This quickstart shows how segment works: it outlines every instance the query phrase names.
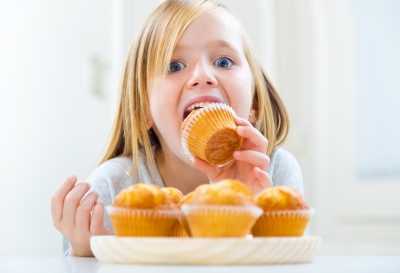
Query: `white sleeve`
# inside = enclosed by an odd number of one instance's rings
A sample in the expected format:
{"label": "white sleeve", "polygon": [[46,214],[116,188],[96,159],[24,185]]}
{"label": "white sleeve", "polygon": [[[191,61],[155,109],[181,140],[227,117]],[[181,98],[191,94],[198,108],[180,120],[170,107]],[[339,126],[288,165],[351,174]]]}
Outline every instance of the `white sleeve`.
{"label": "white sleeve", "polygon": [[[131,161],[127,158],[123,157],[118,157],[107,161],[103,163],[98,167],[88,176],[87,181],[91,186],[89,192],[96,192],[98,195],[105,208],[111,205],[115,196],[124,188],[131,184],[132,180],[129,174],[129,169],[131,165]],[[111,222],[105,209],[104,214],[105,227],[112,230]]]}
{"label": "white sleeve", "polygon": [[119,158],[114,158],[103,163],[99,166],[90,174],[86,180],[91,186],[89,193],[93,191],[97,193],[100,199],[105,206],[111,205],[114,197],[124,188],[127,186],[127,180],[131,180],[128,172],[131,164],[131,162],[128,158],[122,157],[117,157]]}
{"label": "white sleeve", "polygon": [[281,148],[276,150],[273,155],[271,161],[271,171],[272,181],[273,185],[283,185],[290,186],[296,189],[303,195],[304,195],[303,175],[302,174],[301,168],[298,162],[294,156],[289,152]]}

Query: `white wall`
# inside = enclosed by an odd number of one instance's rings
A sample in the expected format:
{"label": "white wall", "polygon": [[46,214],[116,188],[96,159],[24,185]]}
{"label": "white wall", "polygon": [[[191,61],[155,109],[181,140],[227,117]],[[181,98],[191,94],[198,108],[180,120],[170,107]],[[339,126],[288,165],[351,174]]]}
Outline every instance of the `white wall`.
{"label": "white wall", "polygon": [[2,196],[0,200],[1,217],[0,232],[2,236],[0,247],[0,255],[25,254],[61,254],[61,238],[52,225],[50,214],[50,196],[67,176],[75,174],[83,178],[94,168],[102,152],[111,122],[111,108],[109,102],[109,89],[106,74],[98,76],[104,79],[104,97],[97,97],[91,93],[96,81],[92,81],[95,69],[90,64],[91,57],[95,56],[106,61],[110,61],[111,2],[105,0],[99,1],[82,1],[19,0],[15,1],[3,1],[0,10],[1,41],[0,46],[0,122],[1,126],[0,143],[0,173]]}
{"label": "white wall", "polygon": [[366,1],[352,0],[352,7],[356,29],[357,47],[356,62],[359,68],[356,75],[357,91],[355,95],[359,103],[356,108],[356,146],[357,168],[358,174],[365,178],[382,176],[400,179],[400,149],[397,144],[400,137],[400,126],[394,126],[390,120],[400,116],[399,106],[400,102],[400,85],[398,77],[398,68],[400,61],[400,35],[397,27],[400,23],[400,2],[395,0],[376,1],[370,0]]}

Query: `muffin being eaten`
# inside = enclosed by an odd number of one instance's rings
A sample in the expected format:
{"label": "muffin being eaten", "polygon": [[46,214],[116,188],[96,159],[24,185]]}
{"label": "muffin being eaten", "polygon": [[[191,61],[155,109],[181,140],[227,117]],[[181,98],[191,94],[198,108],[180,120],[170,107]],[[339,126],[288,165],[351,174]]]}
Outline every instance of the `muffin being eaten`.
{"label": "muffin being eaten", "polygon": [[197,157],[207,162],[212,165],[216,165],[221,166],[226,164],[233,160],[233,151],[240,149],[242,142],[242,137],[239,136],[236,131],[237,126],[235,122],[235,115],[233,109],[228,105],[220,103],[208,103],[202,107],[191,111],[182,124],[181,133],[181,141],[186,153],[190,157]]}

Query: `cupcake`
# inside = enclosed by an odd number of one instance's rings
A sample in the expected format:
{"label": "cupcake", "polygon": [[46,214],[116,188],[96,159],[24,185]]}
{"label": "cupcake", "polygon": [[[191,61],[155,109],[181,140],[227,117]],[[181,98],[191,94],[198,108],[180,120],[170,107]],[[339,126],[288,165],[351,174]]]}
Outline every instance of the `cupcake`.
{"label": "cupcake", "polygon": [[247,186],[236,180],[227,179],[214,184],[201,185],[187,198],[181,208],[185,216],[190,232],[193,237],[244,237],[249,233],[253,225],[263,210],[254,205],[252,193]]}
{"label": "cupcake", "polygon": [[172,230],[171,236],[180,237],[189,237],[188,233],[187,228],[185,228],[184,218],[181,212],[180,211],[180,207],[182,200],[184,197],[181,191],[173,187],[164,187],[160,189],[166,194],[166,196],[170,203],[178,209],[178,221],[176,221]]}
{"label": "cupcake", "polygon": [[226,104],[218,103],[211,103],[199,109],[194,110],[186,117],[182,125],[181,132],[181,141],[186,153],[190,158],[195,156],[207,162],[212,165],[220,166],[229,163],[233,158],[233,152],[241,148],[242,138],[236,132],[235,114],[232,108]]}
{"label": "cupcake", "polygon": [[176,237],[190,237],[188,230],[185,226],[183,218],[179,221],[177,221],[172,230],[171,236]]}
{"label": "cupcake", "polygon": [[178,190],[166,189],[162,190],[157,186],[138,183],[123,190],[118,194],[113,202],[112,206],[107,207],[116,236],[169,236],[173,235],[173,230],[179,218],[179,214],[176,206],[175,199],[179,194]]}
{"label": "cupcake", "polygon": [[263,214],[258,219],[252,229],[252,234],[255,236],[302,236],[310,218],[311,211],[305,202],[301,194],[292,188],[285,186],[278,186],[274,187],[268,188],[258,194],[255,198],[255,203],[263,210]]}
{"label": "cupcake", "polygon": [[183,196],[183,197],[180,201],[178,206],[179,206],[181,212],[180,216],[179,221],[177,224],[174,232],[176,237],[191,237],[190,229],[187,221],[185,216],[183,214],[181,209],[182,205],[186,204],[187,203],[191,203],[193,197],[194,191],[193,191],[189,193]]}
{"label": "cupcake", "polygon": [[165,187],[161,188],[161,190],[165,195],[169,204],[178,206],[183,196],[182,192],[176,188],[172,187]]}

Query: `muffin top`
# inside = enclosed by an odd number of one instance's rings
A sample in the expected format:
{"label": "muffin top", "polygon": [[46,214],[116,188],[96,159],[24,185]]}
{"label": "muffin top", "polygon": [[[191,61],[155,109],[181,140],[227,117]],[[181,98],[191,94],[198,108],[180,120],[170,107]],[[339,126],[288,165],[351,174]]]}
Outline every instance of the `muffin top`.
{"label": "muffin top", "polygon": [[161,188],[161,190],[165,195],[167,199],[167,202],[172,204],[176,204],[176,205],[180,203],[183,196],[182,192],[176,188],[172,187],[165,187]]}
{"label": "muffin top", "polygon": [[212,184],[208,184],[202,185],[196,188],[195,191],[189,194],[183,199],[183,203],[188,204],[216,205],[244,205],[253,204],[252,193],[250,189],[244,184],[237,180],[228,179]]}
{"label": "muffin top", "polygon": [[261,192],[255,197],[255,203],[261,208],[265,211],[286,210],[292,210],[307,209],[309,208],[303,198],[301,194],[294,189],[290,187],[286,186],[276,186],[265,189]]}
{"label": "muffin top", "polygon": [[130,208],[149,209],[154,208],[158,208],[169,205],[171,200],[164,191],[161,190],[158,186],[139,183],[127,188],[121,191],[116,197],[113,202],[113,206],[119,207]]}
{"label": "muffin top", "polygon": [[183,197],[180,201],[179,206],[182,206],[184,204],[189,204],[193,203],[193,199],[194,191],[193,191],[189,193],[183,196]]}

